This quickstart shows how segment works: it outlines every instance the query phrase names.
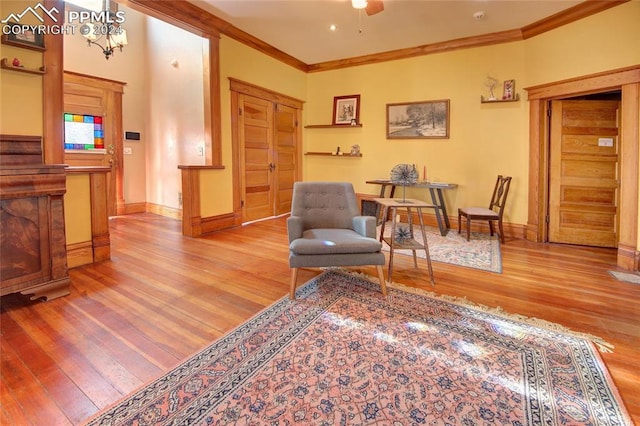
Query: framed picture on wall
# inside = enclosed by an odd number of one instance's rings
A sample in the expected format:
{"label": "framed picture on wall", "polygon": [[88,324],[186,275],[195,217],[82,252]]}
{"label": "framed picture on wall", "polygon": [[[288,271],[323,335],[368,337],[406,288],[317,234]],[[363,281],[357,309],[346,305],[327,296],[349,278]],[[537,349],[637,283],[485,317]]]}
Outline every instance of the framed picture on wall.
{"label": "framed picture on wall", "polygon": [[4,33],[1,37],[2,44],[10,45],[28,49],[41,51],[45,50],[44,39],[44,34],[36,29],[24,28],[20,25],[13,22],[8,22],[4,31]]}
{"label": "framed picture on wall", "polygon": [[387,104],[387,139],[436,139],[449,138],[449,130],[450,126],[449,113],[449,108],[450,100],[441,100]]}
{"label": "framed picture on wall", "polygon": [[333,114],[332,125],[354,125],[360,123],[360,115],[359,111],[360,107],[360,95],[349,95],[347,96],[342,96],[334,97],[333,110]]}
{"label": "framed picture on wall", "polygon": [[513,100],[515,95],[515,80],[511,79],[513,80],[508,80],[504,81],[503,86],[503,95],[502,99],[505,100]]}

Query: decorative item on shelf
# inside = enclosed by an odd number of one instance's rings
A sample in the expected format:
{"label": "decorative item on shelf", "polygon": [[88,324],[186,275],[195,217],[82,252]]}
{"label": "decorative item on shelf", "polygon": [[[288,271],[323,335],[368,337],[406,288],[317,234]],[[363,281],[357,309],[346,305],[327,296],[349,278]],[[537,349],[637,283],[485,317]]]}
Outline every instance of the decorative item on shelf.
{"label": "decorative item on shelf", "polygon": [[23,67],[23,66],[18,58],[13,58],[12,65],[15,67]]}
{"label": "decorative item on shelf", "polygon": [[351,148],[350,155],[355,156],[360,155],[360,148],[358,144],[355,144],[351,146]]}
{"label": "decorative item on shelf", "polygon": [[489,96],[488,100],[492,101],[497,99],[496,98],[494,92],[494,90],[498,83],[498,80],[493,77],[489,76],[488,76],[484,82],[485,88],[486,86],[489,91]]}
{"label": "decorative item on shelf", "polygon": [[332,153],[332,155],[342,155],[341,150],[340,152],[340,147],[338,146],[335,152]]}
{"label": "decorative item on shelf", "polygon": [[333,112],[333,116],[332,125],[349,125],[356,126],[359,121],[360,95],[349,95],[347,96],[342,96],[334,97]]}
{"label": "decorative item on shelf", "polygon": [[503,94],[502,99],[505,100],[513,100],[515,96],[515,80],[511,79],[512,80],[505,80],[503,84]]}
{"label": "decorative item on shelf", "polygon": [[87,40],[88,46],[95,45],[102,49],[104,55],[107,60],[115,53],[116,47],[122,52],[123,47],[128,43],[125,29],[121,25],[125,20],[124,11],[112,12],[110,6],[110,0],[105,0],[105,10],[99,15],[104,17],[104,22],[86,23],[80,27],[80,32]]}
{"label": "decorative item on shelf", "polygon": [[406,193],[406,185],[411,185],[416,183],[418,179],[418,173],[416,169],[415,164],[412,165],[408,164],[398,164],[392,168],[390,175],[390,179],[393,184],[398,185],[402,185],[403,191],[403,195],[402,200],[395,200],[398,202],[405,203],[409,203],[411,202],[406,200],[405,191]]}
{"label": "decorative item on shelf", "polygon": [[394,239],[396,243],[402,244],[412,239],[412,236],[410,230],[407,226],[402,225],[398,225],[396,229],[395,235]]}

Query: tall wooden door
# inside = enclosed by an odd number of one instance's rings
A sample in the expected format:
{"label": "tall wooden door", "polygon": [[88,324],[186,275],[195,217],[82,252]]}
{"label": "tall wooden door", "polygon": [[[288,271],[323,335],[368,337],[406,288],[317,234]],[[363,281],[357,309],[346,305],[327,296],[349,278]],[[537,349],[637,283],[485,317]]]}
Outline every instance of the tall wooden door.
{"label": "tall wooden door", "polygon": [[239,136],[242,156],[241,165],[244,169],[243,174],[242,192],[243,196],[242,221],[247,222],[290,212],[293,183],[297,175],[297,158],[298,110],[294,108],[263,99],[240,93],[238,97],[239,111]]}
{"label": "tall wooden door", "polygon": [[275,163],[276,185],[275,214],[278,215],[290,212],[293,188],[293,184],[296,179],[297,173],[297,152],[298,142],[297,138],[298,132],[298,110],[292,107],[280,104],[276,104],[275,135]]}
{"label": "tall wooden door", "polygon": [[618,141],[619,129],[619,101],[570,100],[572,101],[552,101],[551,128],[549,206],[549,241],[553,242],[616,248],[618,240],[619,157]]}
{"label": "tall wooden door", "polygon": [[245,95],[239,95],[239,107],[240,139],[242,147],[244,171],[243,188],[243,222],[250,221],[272,216],[275,196],[273,177],[273,172],[275,167],[273,149],[273,104],[266,100]]}

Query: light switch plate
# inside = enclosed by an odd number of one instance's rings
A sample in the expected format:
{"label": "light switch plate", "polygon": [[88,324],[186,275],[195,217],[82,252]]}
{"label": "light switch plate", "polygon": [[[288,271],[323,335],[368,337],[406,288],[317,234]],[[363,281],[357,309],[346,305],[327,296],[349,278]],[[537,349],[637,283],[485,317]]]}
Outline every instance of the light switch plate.
{"label": "light switch plate", "polygon": [[127,155],[132,155],[132,148],[130,147],[124,147],[124,154]]}

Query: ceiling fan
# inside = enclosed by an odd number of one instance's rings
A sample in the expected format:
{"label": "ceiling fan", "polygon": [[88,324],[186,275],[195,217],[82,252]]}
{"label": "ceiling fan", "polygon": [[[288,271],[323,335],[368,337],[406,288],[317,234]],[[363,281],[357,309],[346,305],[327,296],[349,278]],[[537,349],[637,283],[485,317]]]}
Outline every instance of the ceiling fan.
{"label": "ceiling fan", "polygon": [[368,16],[371,16],[380,12],[384,10],[383,0],[351,0],[353,8],[358,9],[364,9]]}

